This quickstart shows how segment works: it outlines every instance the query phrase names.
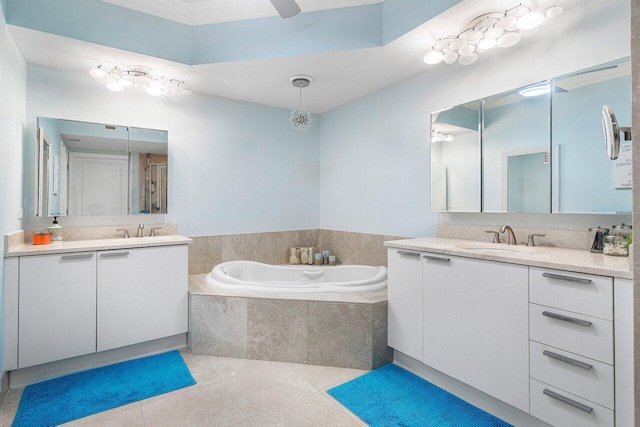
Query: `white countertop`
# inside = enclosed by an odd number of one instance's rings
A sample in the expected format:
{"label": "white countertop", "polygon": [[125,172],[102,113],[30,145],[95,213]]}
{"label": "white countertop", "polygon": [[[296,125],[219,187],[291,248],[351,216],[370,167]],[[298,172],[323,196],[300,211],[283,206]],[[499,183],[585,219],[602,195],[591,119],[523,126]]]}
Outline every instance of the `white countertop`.
{"label": "white countertop", "polygon": [[41,245],[25,244],[17,246],[4,254],[5,258],[11,257],[37,255],[108,250],[134,248],[166,246],[173,245],[188,244],[192,242],[191,239],[178,235],[168,235],[164,236],[133,238],[100,239],[90,240],[66,241]]}
{"label": "white countertop", "polygon": [[505,243],[497,244],[486,242],[461,239],[430,237],[423,238],[389,241],[385,242],[385,246],[394,248],[479,259],[554,269],[583,273],[629,279],[633,279],[633,271],[629,271],[629,258],[611,256],[593,253],[587,250],[581,250],[542,246],[528,247],[522,245],[510,246]]}

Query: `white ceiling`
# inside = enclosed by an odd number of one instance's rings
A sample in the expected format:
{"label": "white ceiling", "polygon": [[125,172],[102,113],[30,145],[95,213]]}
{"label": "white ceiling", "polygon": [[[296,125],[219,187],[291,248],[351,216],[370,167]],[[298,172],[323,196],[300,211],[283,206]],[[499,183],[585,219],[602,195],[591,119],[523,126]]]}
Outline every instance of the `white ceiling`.
{"label": "white ceiling", "polygon": [[[192,26],[258,18],[276,16],[277,12],[269,0],[101,0],[103,1]],[[296,0],[303,13],[307,12],[371,4],[382,3],[384,0]]]}
{"label": "white ceiling", "polygon": [[[310,88],[303,89],[303,105],[309,111],[320,114],[387,86],[437,66],[428,66],[421,60],[436,39],[461,31],[471,19],[487,11],[504,10],[513,6],[513,0],[464,0],[455,6],[384,47],[305,55],[190,66],[152,57],[10,25],[11,32],[26,61],[30,63],[84,72],[89,80],[88,71],[98,65],[110,66],[145,65],[169,77],[183,80],[195,92],[291,109],[298,107],[299,92],[288,80],[292,75],[305,74],[314,77]],[[531,0],[528,4],[537,9],[559,4],[568,10],[590,0]],[[506,55],[512,49],[518,49],[519,44],[511,49],[497,49],[485,55]],[[318,3],[325,0],[312,0]],[[457,64],[450,67],[461,67]]]}

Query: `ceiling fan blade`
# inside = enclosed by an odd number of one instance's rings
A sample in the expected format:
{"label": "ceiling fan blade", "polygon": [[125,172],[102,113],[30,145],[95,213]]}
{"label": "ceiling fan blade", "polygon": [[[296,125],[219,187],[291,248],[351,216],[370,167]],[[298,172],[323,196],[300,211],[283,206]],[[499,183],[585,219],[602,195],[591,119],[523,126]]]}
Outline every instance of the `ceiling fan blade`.
{"label": "ceiling fan blade", "polygon": [[273,5],[279,14],[283,18],[289,18],[298,14],[302,11],[295,0],[270,0]]}

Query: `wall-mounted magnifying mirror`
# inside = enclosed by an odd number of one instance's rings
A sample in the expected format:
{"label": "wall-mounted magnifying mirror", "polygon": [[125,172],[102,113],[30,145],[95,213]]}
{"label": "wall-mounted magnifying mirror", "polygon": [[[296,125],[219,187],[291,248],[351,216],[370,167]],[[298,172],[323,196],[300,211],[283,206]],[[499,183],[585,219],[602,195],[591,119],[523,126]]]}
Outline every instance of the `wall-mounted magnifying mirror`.
{"label": "wall-mounted magnifying mirror", "polygon": [[616,160],[618,157],[620,149],[620,134],[623,133],[625,142],[631,140],[631,127],[619,127],[617,119],[613,110],[610,105],[604,105],[602,109],[602,125],[606,151],[611,160]]}

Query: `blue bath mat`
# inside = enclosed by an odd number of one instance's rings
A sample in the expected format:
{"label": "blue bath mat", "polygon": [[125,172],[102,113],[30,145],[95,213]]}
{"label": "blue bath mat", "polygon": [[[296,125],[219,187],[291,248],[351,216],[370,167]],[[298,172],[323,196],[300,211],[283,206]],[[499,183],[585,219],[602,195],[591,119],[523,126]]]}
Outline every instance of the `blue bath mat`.
{"label": "blue bath mat", "polygon": [[25,388],[13,425],[15,427],[53,426],[131,403],[192,385],[196,383],[178,351],[172,351],[167,353],[119,363],[99,368],[77,373],[31,385]]}
{"label": "blue bath mat", "polygon": [[413,374],[393,364],[389,364],[327,391],[334,398],[370,426],[435,427],[512,427],[512,426]]}

